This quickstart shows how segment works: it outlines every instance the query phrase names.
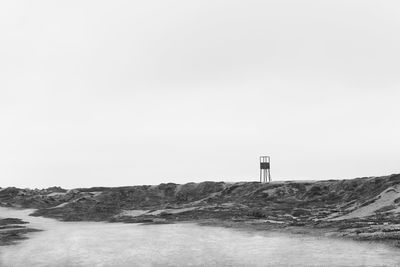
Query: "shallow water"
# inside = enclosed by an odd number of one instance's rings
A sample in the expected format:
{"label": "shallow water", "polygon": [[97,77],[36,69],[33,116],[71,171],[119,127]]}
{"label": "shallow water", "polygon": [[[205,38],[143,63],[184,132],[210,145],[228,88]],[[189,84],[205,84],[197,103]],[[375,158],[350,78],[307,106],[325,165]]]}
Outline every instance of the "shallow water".
{"label": "shallow water", "polygon": [[224,228],[199,226],[192,224],[148,225],[113,223],[83,222],[61,222],[51,219],[27,216],[33,210],[16,210],[4,208],[0,208],[0,217],[16,217],[31,222],[30,227],[46,230],[29,234],[29,239],[12,246],[0,247],[0,267],[37,266],[122,266],[277,266],[400,266],[400,250],[381,244],[360,243],[352,241],[277,233],[241,231]]}

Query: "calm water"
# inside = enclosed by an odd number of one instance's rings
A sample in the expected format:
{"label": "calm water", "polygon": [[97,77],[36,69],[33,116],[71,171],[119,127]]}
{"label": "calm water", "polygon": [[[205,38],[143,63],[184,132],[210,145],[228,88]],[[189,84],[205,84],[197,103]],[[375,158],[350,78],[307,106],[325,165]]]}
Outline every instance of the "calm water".
{"label": "calm water", "polygon": [[30,222],[32,226],[46,231],[29,234],[29,239],[25,240],[14,246],[0,247],[0,266],[11,266],[15,267],[24,266],[133,266],[400,266],[400,250],[383,245],[296,235],[239,231],[224,228],[210,227],[201,227],[194,224],[152,225],[120,224],[85,222],[69,223],[43,218],[29,217],[30,210],[16,210],[0,208],[0,217],[18,217]]}

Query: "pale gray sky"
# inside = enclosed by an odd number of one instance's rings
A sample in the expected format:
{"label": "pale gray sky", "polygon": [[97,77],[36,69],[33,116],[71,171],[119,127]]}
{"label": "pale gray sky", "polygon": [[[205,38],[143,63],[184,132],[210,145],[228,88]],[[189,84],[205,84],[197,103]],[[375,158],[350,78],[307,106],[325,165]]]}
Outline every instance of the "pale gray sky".
{"label": "pale gray sky", "polygon": [[272,155],[272,176],[273,180],[347,178],[400,173],[400,1],[324,0],[237,1],[233,0],[193,1],[186,0],[108,1],[91,0],[43,1],[3,0],[0,4],[0,186],[43,187],[58,185],[69,188],[104,185],[109,186],[214,180],[238,181],[258,179],[258,155]]}

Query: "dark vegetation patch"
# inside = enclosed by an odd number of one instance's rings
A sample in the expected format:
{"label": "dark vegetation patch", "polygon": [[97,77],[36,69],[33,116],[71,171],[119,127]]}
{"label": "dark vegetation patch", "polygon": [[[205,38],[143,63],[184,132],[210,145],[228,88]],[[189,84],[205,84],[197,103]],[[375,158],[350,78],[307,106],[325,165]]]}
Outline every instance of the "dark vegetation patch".
{"label": "dark vegetation patch", "polygon": [[385,206],[375,211],[377,213],[381,213],[386,212],[392,210],[396,208],[396,206],[392,205],[387,205],[389,206]]}
{"label": "dark vegetation patch", "polygon": [[28,223],[18,218],[3,218],[5,219],[0,219],[0,224],[1,226],[5,225],[14,224],[26,224]]}
{"label": "dark vegetation patch", "polygon": [[15,243],[16,241],[26,239],[26,234],[30,232],[40,231],[39,230],[26,227],[27,222],[17,218],[2,218],[4,219],[0,219],[0,246],[10,245]]}

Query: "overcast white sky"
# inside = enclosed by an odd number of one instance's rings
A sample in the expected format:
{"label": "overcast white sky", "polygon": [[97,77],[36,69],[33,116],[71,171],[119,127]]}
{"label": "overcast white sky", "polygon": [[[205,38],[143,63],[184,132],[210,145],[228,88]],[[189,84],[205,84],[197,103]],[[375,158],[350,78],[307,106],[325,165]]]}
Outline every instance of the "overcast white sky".
{"label": "overcast white sky", "polygon": [[349,178],[400,173],[400,1],[322,0],[237,1],[233,0],[191,1],[187,0],[107,1],[92,0],[44,1],[2,0],[0,4],[0,186],[43,187],[58,185],[69,188],[104,185],[108,186],[213,180],[238,181],[258,180],[258,157],[263,154],[272,156],[272,179],[276,180]]}

